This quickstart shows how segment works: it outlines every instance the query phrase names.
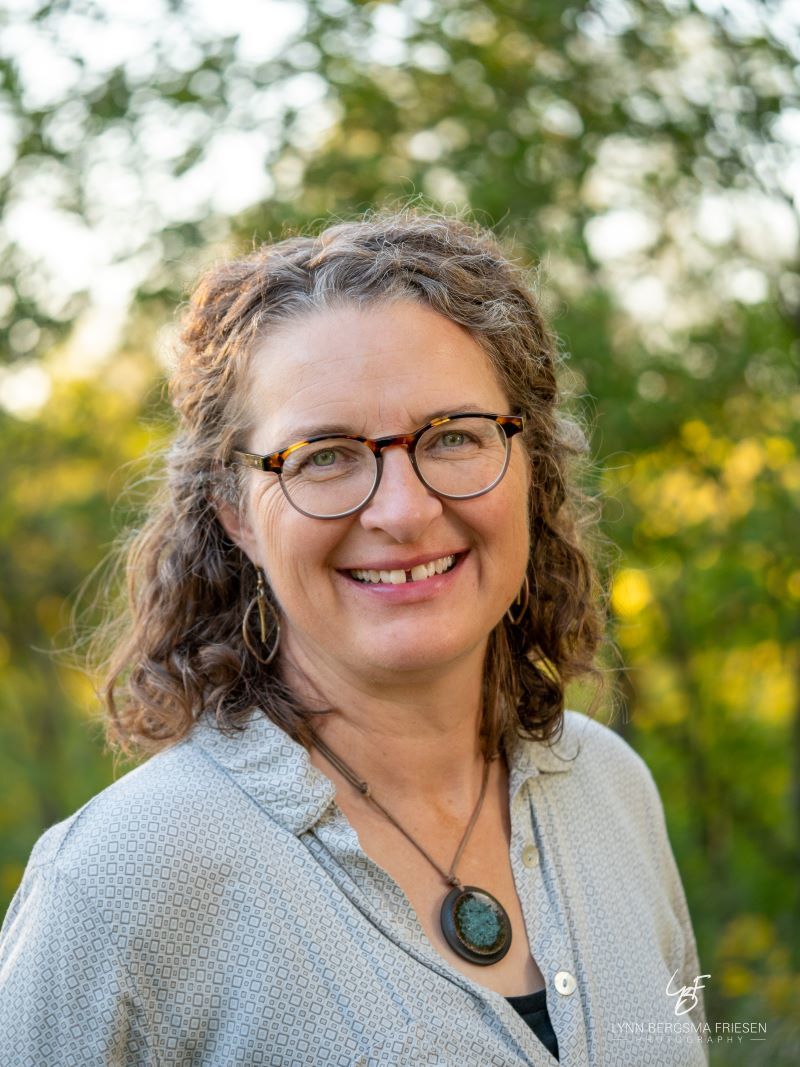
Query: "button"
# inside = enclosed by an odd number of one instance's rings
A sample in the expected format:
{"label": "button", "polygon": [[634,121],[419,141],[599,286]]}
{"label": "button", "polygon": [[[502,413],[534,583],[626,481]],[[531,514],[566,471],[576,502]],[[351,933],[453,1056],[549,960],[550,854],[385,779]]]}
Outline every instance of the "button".
{"label": "button", "polygon": [[558,993],[565,996],[572,994],[576,988],[576,981],[573,975],[566,971],[560,971],[555,975],[554,984]]}
{"label": "button", "polygon": [[538,865],[539,861],[539,850],[535,844],[527,844],[522,851],[522,862],[526,868],[532,868]]}

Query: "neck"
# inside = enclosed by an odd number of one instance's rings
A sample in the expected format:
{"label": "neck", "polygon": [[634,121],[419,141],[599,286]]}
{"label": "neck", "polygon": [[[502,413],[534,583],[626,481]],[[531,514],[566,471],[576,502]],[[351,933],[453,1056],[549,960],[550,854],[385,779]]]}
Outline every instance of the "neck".
{"label": "neck", "polygon": [[[281,662],[285,679],[304,699],[336,708],[333,714],[318,716],[312,724],[315,733],[362,779],[387,799],[418,802],[420,796],[445,809],[468,808],[475,803],[481,785],[484,761],[480,738],[484,649],[424,676],[377,679],[353,676],[336,665],[305,655],[302,647],[292,643]],[[311,760],[330,775],[330,764],[315,750]]]}

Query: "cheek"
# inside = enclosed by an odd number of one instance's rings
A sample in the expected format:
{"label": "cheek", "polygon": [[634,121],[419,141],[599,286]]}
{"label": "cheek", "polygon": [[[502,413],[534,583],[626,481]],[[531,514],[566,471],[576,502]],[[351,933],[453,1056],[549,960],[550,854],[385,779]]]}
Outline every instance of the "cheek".
{"label": "cheek", "polygon": [[280,529],[285,522],[283,494],[276,483],[263,489],[260,485],[252,491],[248,503],[248,524],[259,555],[257,564],[266,570],[270,570],[270,558],[273,554],[272,547],[280,542]]}
{"label": "cheek", "polygon": [[330,554],[342,535],[337,522],[322,522],[309,519],[292,508],[278,486],[260,494],[252,503],[251,512],[259,556],[258,563],[265,571],[269,581],[281,603],[287,607],[300,597],[312,595],[310,581],[314,573],[327,568]]}
{"label": "cheek", "polygon": [[510,468],[502,483],[491,493],[486,495],[487,504],[490,510],[487,516],[487,534],[490,528],[494,540],[498,543],[512,548],[514,556],[519,555],[527,557],[529,550],[529,480],[527,467],[521,464]]}
{"label": "cheek", "polygon": [[249,503],[249,522],[258,556],[257,563],[266,573],[270,584],[278,591],[282,575],[293,554],[286,552],[287,545],[299,542],[291,508],[277,484],[254,492]]}
{"label": "cheek", "polygon": [[510,480],[510,498],[508,502],[509,524],[513,527],[515,539],[523,546],[526,559],[530,552],[530,506],[531,478],[532,474],[529,462],[526,457],[521,459],[509,469]]}
{"label": "cheek", "polygon": [[494,533],[492,562],[499,571],[498,583],[505,599],[514,598],[522,582],[527,569],[530,553],[530,529],[527,484],[521,478],[504,499],[498,502],[498,507],[494,514]]}
{"label": "cheek", "polygon": [[481,547],[481,554],[493,575],[492,581],[497,583],[502,596],[506,595],[506,584],[509,590],[516,590],[523,577],[530,551],[529,512],[526,482],[522,479],[513,479],[509,477],[491,493],[459,506],[460,519],[477,539]]}

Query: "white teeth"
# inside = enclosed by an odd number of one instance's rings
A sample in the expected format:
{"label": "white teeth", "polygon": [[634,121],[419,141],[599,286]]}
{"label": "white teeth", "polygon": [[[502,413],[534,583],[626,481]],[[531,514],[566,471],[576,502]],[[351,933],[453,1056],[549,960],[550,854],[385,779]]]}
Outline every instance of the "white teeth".
{"label": "white teeth", "polygon": [[[366,583],[403,584],[409,580],[404,570],[396,569],[392,570],[351,570],[351,575],[358,580]],[[410,569],[410,581],[420,581],[449,570],[455,564],[455,556],[451,555],[423,564],[417,565]]]}

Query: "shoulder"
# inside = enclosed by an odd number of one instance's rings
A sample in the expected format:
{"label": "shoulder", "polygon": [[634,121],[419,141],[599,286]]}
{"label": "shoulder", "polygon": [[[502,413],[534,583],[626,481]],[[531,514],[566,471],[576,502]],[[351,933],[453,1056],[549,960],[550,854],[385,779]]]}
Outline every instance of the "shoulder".
{"label": "shoulder", "polygon": [[574,759],[582,774],[606,774],[610,772],[617,772],[642,780],[653,780],[649,769],[644,761],[619,732],[607,725],[578,711],[567,710],[564,714],[562,735],[556,745],[558,752],[565,758]]}
{"label": "shoulder", "polygon": [[56,864],[66,869],[79,866],[95,853],[108,855],[116,852],[115,842],[124,840],[143,844],[153,837],[158,838],[171,819],[183,824],[186,811],[196,810],[209,783],[193,752],[181,743],[153,757],[94,796],[72,815],[48,829],[36,842],[28,864],[29,869]]}
{"label": "shoulder", "polygon": [[609,726],[580,712],[565,711],[562,734],[552,745],[546,747],[544,755],[532,757],[541,770],[552,772],[546,776],[570,797],[564,812],[591,812],[591,818],[622,825],[648,838],[664,836],[664,814],[659,792],[650,769],[642,758],[621,735]]}
{"label": "shoulder", "polygon": [[268,817],[254,818],[254,802],[188,739],[154,756],[95,796],[73,815],[47,830],[36,842],[27,866],[28,876],[51,874],[72,883],[77,891],[107,900],[130,895],[158,884],[167,889],[203,882],[213,882],[253,845],[254,835],[262,840],[276,828]]}

